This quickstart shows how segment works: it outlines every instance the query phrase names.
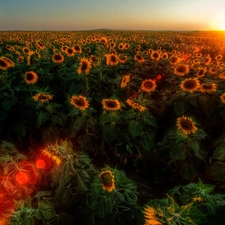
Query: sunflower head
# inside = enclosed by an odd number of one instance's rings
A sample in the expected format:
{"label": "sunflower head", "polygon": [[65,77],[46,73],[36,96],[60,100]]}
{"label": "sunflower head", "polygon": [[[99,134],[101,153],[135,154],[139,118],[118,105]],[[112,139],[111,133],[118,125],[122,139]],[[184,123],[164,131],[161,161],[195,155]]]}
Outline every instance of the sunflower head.
{"label": "sunflower head", "polygon": [[79,67],[77,71],[79,75],[80,74],[87,74],[89,73],[92,66],[92,64],[90,60],[86,58],[82,58],[80,61]]}
{"label": "sunflower head", "polygon": [[200,83],[198,79],[196,78],[187,78],[189,79],[184,79],[186,80],[182,81],[180,86],[182,90],[187,92],[192,93],[197,90],[198,90],[199,86],[200,88]]}
{"label": "sunflower head", "polygon": [[189,66],[184,64],[181,64],[177,65],[174,69],[174,74],[181,76],[183,76],[189,73]]}
{"label": "sunflower head", "polygon": [[143,80],[141,86],[141,90],[148,93],[155,91],[156,87],[157,87],[156,82],[155,80],[149,79],[145,79],[147,80]]}
{"label": "sunflower head", "polygon": [[114,66],[118,64],[119,63],[119,59],[117,55],[117,54],[112,53],[110,54],[106,54],[106,64],[112,66]]}
{"label": "sunflower head", "polygon": [[107,171],[103,171],[100,175],[100,179],[102,184],[102,189],[108,191],[108,192],[112,192],[115,188],[114,175],[113,175],[111,170],[105,170]]}
{"label": "sunflower head", "polygon": [[55,63],[62,63],[64,60],[64,56],[61,54],[59,53],[52,56],[52,61]]}
{"label": "sunflower head", "polygon": [[160,58],[160,53],[157,51],[153,51],[151,54],[151,59],[158,61]]}
{"label": "sunflower head", "polygon": [[134,60],[140,63],[144,63],[145,61],[144,56],[143,58],[140,54],[137,54],[134,56]]}
{"label": "sunflower head", "polygon": [[186,135],[191,135],[189,134],[194,133],[199,129],[195,126],[195,122],[191,119],[192,118],[186,117],[183,115],[182,117],[178,117],[176,123],[177,121],[176,125],[179,131]]}
{"label": "sunflower head", "polygon": [[36,83],[38,79],[38,75],[33,71],[28,71],[27,73],[26,71],[24,78],[26,83],[29,84],[35,84]]}
{"label": "sunflower head", "polygon": [[130,80],[130,75],[124,75],[122,78],[121,83],[120,87],[121,85],[121,88],[125,88],[128,84]]}
{"label": "sunflower head", "polygon": [[220,94],[220,99],[223,104],[225,104],[225,94],[224,92],[221,96]]}
{"label": "sunflower head", "polygon": [[217,86],[215,83],[204,83],[206,84],[201,84],[200,89],[201,92],[204,93],[209,93],[216,92]]}
{"label": "sunflower head", "polygon": [[151,206],[147,205],[144,209],[145,225],[162,225],[162,223],[157,217],[157,213],[155,209]]}
{"label": "sunflower head", "polygon": [[103,99],[102,101],[103,109],[104,109],[108,111],[116,111],[121,109],[121,104],[118,100],[112,99]]}
{"label": "sunflower head", "polygon": [[83,111],[89,107],[89,104],[86,98],[86,97],[79,95],[81,96],[72,96],[70,100],[70,104],[74,106],[76,108],[81,109],[79,110]]}
{"label": "sunflower head", "polygon": [[37,94],[33,96],[34,101],[44,103],[50,102],[48,101],[53,99],[53,96],[50,95],[42,92],[38,93]]}

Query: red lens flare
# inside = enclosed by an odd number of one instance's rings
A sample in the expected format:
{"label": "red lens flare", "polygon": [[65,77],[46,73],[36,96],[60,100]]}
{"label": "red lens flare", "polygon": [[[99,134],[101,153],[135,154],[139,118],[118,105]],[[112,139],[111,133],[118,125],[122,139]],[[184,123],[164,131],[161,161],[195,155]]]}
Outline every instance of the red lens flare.
{"label": "red lens flare", "polygon": [[158,80],[162,79],[162,75],[157,75],[156,79],[157,77],[157,81]]}
{"label": "red lens flare", "polygon": [[45,161],[42,159],[37,159],[35,163],[37,168],[41,169],[45,169],[46,165]]}
{"label": "red lens flare", "polygon": [[16,180],[17,183],[23,185],[27,183],[28,183],[29,179],[28,174],[26,172],[20,171],[18,172],[17,172],[15,176]]}

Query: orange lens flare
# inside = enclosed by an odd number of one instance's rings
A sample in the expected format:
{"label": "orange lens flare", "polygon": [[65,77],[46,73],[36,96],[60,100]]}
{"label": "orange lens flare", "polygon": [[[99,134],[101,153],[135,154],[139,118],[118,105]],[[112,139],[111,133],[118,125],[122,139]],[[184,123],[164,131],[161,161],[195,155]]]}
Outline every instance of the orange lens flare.
{"label": "orange lens flare", "polygon": [[16,181],[17,183],[22,185],[26,184],[29,180],[28,174],[26,172],[20,171],[18,173],[17,171],[16,177]]}
{"label": "orange lens flare", "polygon": [[45,169],[46,165],[45,161],[42,159],[37,159],[35,163],[37,168],[41,169]]}

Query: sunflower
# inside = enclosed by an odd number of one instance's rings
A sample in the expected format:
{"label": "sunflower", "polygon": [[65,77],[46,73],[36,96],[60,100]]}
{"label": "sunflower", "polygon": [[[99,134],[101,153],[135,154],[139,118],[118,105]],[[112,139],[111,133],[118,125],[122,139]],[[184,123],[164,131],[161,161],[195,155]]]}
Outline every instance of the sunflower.
{"label": "sunflower", "polygon": [[160,53],[157,51],[153,51],[150,56],[152,60],[154,60],[158,61],[160,58]]}
{"label": "sunflower", "polygon": [[75,51],[74,50],[73,48],[67,48],[65,51],[66,55],[70,57],[74,56]]}
{"label": "sunflower", "polygon": [[47,148],[45,148],[41,150],[42,154],[47,156],[55,162],[57,166],[59,166],[62,160],[61,159],[60,153],[59,155],[54,149],[54,151],[46,147]]}
{"label": "sunflower", "polygon": [[183,80],[180,85],[180,88],[184,91],[192,93],[197,90],[198,90],[199,86],[200,88],[200,83],[198,79],[196,78],[188,78],[184,80]]}
{"label": "sunflower", "polygon": [[220,74],[219,73],[219,78],[225,80],[225,72],[224,72]]}
{"label": "sunflower", "polygon": [[223,95],[220,95],[221,102],[225,104],[225,93],[221,94]]}
{"label": "sunflower", "polygon": [[83,111],[89,107],[89,104],[86,98],[86,97],[79,95],[81,96],[72,96],[70,99],[70,105],[71,103],[74,107],[79,109]]}
{"label": "sunflower", "polygon": [[100,40],[101,43],[105,45],[106,45],[108,41],[106,37],[101,37]]}
{"label": "sunflower", "polygon": [[86,58],[82,58],[80,61],[79,67],[77,71],[79,75],[80,74],[81,74],[83,73],[87,75],[89,73],[92,66],[92,64],[90,60]]}
{"label": "sunflower", "polygon": [[181,61],[181,59],[180,58],[176,56],[172,56],[170,59],[170,64],[173,65],[174,65]]}
{"label": "sunflower", "polygon": [[120,87],[121,85],[121,88],[125,88],[129,82],[130,80],[130,75],[124,75],[122,78],[121,83]]}
{"label": "sunflower", "polygon": [[211,61],[212,63],[212,59],[208,54],[207,56],[204,60],[205,65],[210,65]]}
{"label": "sunflower", "polygon": [[183,76],[189,73],[189,66],[184,64],[181,64],[177,65],[174,69],[174,74],[181,76]]}
{"label": "sunflower", "polygon": [[33,96],[34,101],[38,101],[42,103],[44,103],[48,102],[48,101],[53,99],[53,96],[50,95],[42,92],[38,93],[37,94]]}
{"label": "sunflower", "polygon": [[36,41],[36,47],[40,49],[41,50],[45,49],[45,47],[40,41]]}
{"label": "sunflower", "polygon": [[127,98],[126,103],[134,109],[136,109],[140,111],[141,112],[145,111],[146,109],[147,108],[137,103],[130,99],[128,99]]}
{"label": "sunflower", "polygon": [[110,48],[114,48],[116,46],[115,42],[111,41],[113,42],[110,42]]}
{"label": "sunflower", "polygon": [[198,70],[197,75],[197,77],[203,77],[205,74],[207,70],[205,69],[207,68],[202,67],[204,68],[200,67]]}
{"label": "sunflower", "polygon": [[15,66],[14,62],[10,59],[6,57],[0,57],[0,69],[5,70],[6,70],[10,67],[14,67]]}
{"label": "sunflower", "polygon": [[128,59],[128,56],[122,55],[117,56],[119,57],[119,62],[122,63],[126,63]]}
{"label": "sunflower", "polygon": [[136,54],[134,57],[134,60],[140,63],[141,63],[145,62],[145,60],[140,54]]}
{"label": "sunflower", "polygon": [[157,86],[155,80],[149,79],[145,79],[147,80],[143,80],[141,86],[141,90],[148,93],[153,92],[156,88]]}
{"label": "sunflower", "polygon": [[206,83],[205,84],[201,84],[199,90],[201,91],[199,92],[205,93],[209,93],[216,92],[217,86],[215,83],[208,83],[210,84]]}
{"label": "sunflower", "polygon": [[64,60],[64,56],[61,54],[59,53],[52,56],[52,61],[55,63],[62,63]]}
{"label": "sunflower", "polygon": [[166,52],[164,52],[161,57],[162,57],[163,61],[164,60],[168,59],[168,53]]}
{"label": "sunflower", "polygon": [[177,121],[176,125],[179,131],[180,131],[184,134],[187,135],[191,135],[189,134],[194,133],[199,129],[195,126],[195,122],[191,119],[192,118],[186,117],[183,115],[182,117],[178,117],[176,123]]}
{"label": "sunflower", "polygon": [[28,71],[27,73],[26,71],[24,78],[26,83],[29,84],[35,84],[36,83],[38,79],[38,75],[33,71]]}
{"label": "sunflower", "polygon": [[118,100],[112,99],[103,99],[102,101],[103,109],[110,111],[115,111],[120,110],[121,106],[121,104]]}
{"label": "sunflower", "polygon": [[106,56],[106,63],[107,65],[114,66],[118,64],[119,63],[119,59],[117,55],[115,54],[108,54],[104,55]]}
{"label": "sunflower", "polygon": [[115,188],[114,176],[111,171],[112,170],[105,170],[107,171],[103,171],[99,176],[102,184],[102,189],[108,191],[108,192],[112,192]]}
{"label": "sunflower", "polygon": [[152,207],[147,205],[144,209],[145,224],[143,225],[162,225],[162,222],[158,220],[156,210]]}

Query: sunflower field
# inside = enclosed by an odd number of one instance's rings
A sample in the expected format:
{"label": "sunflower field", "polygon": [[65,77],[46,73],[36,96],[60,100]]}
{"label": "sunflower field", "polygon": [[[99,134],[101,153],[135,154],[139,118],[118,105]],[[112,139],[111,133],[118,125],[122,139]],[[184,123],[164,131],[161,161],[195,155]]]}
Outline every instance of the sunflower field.
{"label": "sunflower field", "polygon": [[225,43],[225,32],[185,32],[121,31],[97,30],[95,31],[54,32],[22,31],[0,32],[0,225],[7,225],[125,225],[225,225]]}

